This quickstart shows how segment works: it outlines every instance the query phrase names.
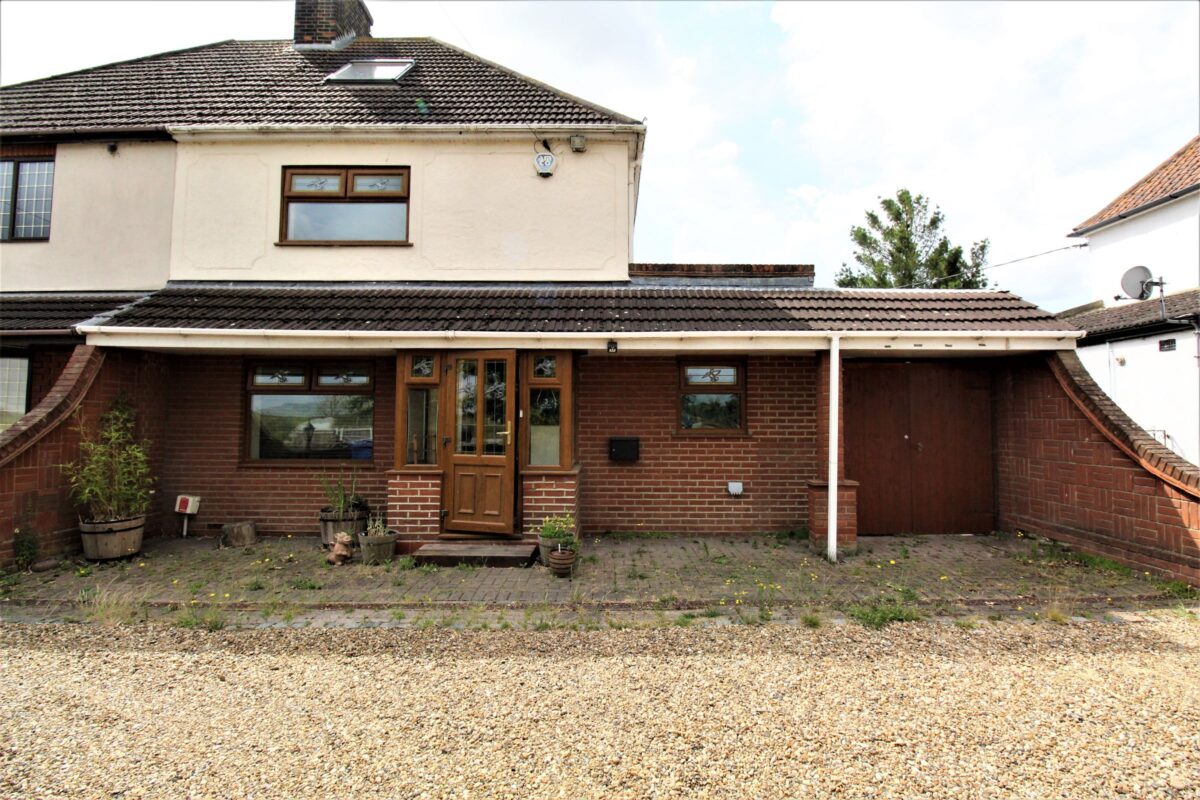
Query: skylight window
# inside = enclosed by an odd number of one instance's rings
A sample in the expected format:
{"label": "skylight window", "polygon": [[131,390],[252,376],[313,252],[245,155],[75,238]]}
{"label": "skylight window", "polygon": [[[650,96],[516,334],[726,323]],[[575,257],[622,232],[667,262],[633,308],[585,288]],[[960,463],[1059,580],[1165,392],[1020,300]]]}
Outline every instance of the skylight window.
{"label": "skylight window", "polygon": [[325,81],[368,83],[375,83],[391,81],[397,81],[413,67],[415,62],[411,59],[372,59],[352,61],[327,77]]}

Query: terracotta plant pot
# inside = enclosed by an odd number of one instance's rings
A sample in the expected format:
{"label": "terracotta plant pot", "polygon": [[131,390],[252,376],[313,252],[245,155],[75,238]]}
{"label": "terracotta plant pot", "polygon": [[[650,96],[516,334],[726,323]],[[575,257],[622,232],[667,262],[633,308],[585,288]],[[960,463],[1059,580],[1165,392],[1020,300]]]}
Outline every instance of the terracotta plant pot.
{"label": "terracotta plant pot", "polygon": [[381,564],[393,558],[395,553],[395,544],[399,534],[390,530],[387,534],[379,535],[370,535],[360,532],[358,539],[360,546],[362,562],[364,565]]}
{"label": "terracotta plant pot", "polygon": [[567,577],[571,575],[576,561],[577,555],[574,550],[552,550],[549,555],[549,567],[553,574],[559,577]]}
{"label": "terracotta plant pot", "polygon": [[328,510],[322,510],[319,515],[322,545],[326,547],[332,546],[338,533],[347,533],[355,540],[360,533],[366,532],[369,518],[369,510],[363,509],[342,514]]}
{"label": "terracotta plant pot", "polygon": [[85,559],[96,561],[126,557],[141,552],[145,522],[145,515],[124,520],[105,522],[80,522],[79,526]]}

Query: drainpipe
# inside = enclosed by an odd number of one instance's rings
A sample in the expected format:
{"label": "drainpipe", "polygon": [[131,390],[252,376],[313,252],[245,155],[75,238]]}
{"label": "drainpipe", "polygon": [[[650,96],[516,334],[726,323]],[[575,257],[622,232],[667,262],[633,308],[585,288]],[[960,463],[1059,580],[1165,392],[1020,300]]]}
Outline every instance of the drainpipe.
{"label": "drainpipe", "polygon": [[830,339],[829,370],[829,416],[828,452],[827,531],[827,560],[831,563],[837,563],[838,496],[839,492],[838,477],[839,417],[840,337],[834,334]]}

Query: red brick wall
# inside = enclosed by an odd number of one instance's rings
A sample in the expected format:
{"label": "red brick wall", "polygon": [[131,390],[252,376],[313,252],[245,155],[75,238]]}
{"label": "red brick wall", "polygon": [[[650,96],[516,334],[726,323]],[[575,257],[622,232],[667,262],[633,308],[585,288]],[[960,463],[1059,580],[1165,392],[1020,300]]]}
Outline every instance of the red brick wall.
{"label": "red brick wall", "polygon": [[568,473],[533,473],[522,476],[522,529],[526,537],[533,537],[537,535],[543,522],[547,517],[571,514],[578,520],[580,512],[580,475],[578,471]]}
{"label": "red brick wall", "polygon": [[[245,441],[244,414],[246,400],[243,361],[239,356],[178,356],[171,358],[167,458],[162,489],[172,502],[177,493],[201,496],[201,511],[189,525],[189,534],[215,534],[221,523],[248,520],[255,522],[260,535],[315,535],[320,531],[316,515],[326,501],[318,479],[322,474],[337,475],[338,466],[306,464],[302,462],[268,463],[243,461]],[[388,470],[393,469],[394,431],[394,358],[375,359],[375,402],[374,461],[357,463],[358,490],[368,501],[374,514],[385,509],[388,489]],[[167,523],[168,530],[179,529],[173,513]]]}
{"label": "red brick wall", "polygon": [[1077,407],[1041,356],[1013,361],[997,370],[995,397],[997,499],[1001,529],[1019,529],[1067,542],[1083,550],[1113,557],[1136,567],[1200,584],[1200,502],[1157,478],[1114,445]]}
{"label": "red brick wall", "polygon": [[410,541],[435,538],[440,530],[442,475],[440,471],[398,471],[389,472],[387,518],[389,527],[401,532],[403,540]]}
{"label": "red brick wall", "polygon": [[[580,514],[584,532],[648,530],[698,534],[721,534],[790,530],[807,523],[807,481],[817,477],[817,371],[815,358],[799,356],[755,356],[747,360],[747,394],[748,436],[702,437],[676,433],[678,370],[675,358],[584,357],[578,362],[577,407],[577,455],[582,466]],[[609,436],[640,436],[642,458],[633,464],[608,461]],[[744,481],[744,495],[735,499],[727,493],[726,482],[732,480]]]}
{"label": "red brick wall", "polygon": [[[838,497],[837,542],[839,551],[853,551],[857,549],[857,495],[858,481],[842,481],[838,488]],[[828,529],[828,481],[812,481],[808,487],[810,518],[810,542],[814,550],[825,553]]]}
{"label": "red brick wall", "polygon": [[[59,466],[79,456],[77,422],[95,430],[100,417],[120,394],[130,400],[135,408],[138,437],[148,440],[152,473],[161,475],[164,452],[161,446],[164,431],[167,358],[154,354],[117,350],[100,352],[82,345],[77,351],[70,372],[46,391],[41,403],[15,427],[26,428],[24,441],[37,440],[27,447],[18,435],[6,436],[0,449],[0,565],[13,563],[14,528],[33,529],[39,541],[39,555],[48,556],[78,551],[77,515]],[[161,528],[161,492],[157,492],[147,520],[147,535],[155,535]],[[88,363],[100,365],[89,386],[84,374],[90,374]],[[57,412],[76,407],[75,412],[61,417]],[[29,436],[37,430],[41,438]]]}
{"label": "red brick wall", "polygon": [[30,374],[29,395],[29,408],[33,408],[51,391],[75,349],[73,345],[46,347],[31,347],[28,353]]}

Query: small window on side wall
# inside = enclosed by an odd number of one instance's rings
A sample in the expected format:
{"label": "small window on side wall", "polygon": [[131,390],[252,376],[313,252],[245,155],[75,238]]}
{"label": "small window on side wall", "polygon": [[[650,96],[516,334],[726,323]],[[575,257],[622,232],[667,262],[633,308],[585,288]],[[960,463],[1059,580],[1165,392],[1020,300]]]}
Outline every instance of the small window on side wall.
{"label": "small window on side wall", "polygon": [[685,433],[706,434],[741,433],[746,431],[745,387],[745,368],[742,362],[713,361],[709,362],[688,362],[680,364],[679,393],[679,431]]}
{"label": "small window on side wall", "polygon": [[366,167],[344,168],[314,167],[289,167],[284,169],[283,204],[281,211],[281,244],[366,244],[385,245],[408,244],[408,209],[410,169],[406,167]]}

